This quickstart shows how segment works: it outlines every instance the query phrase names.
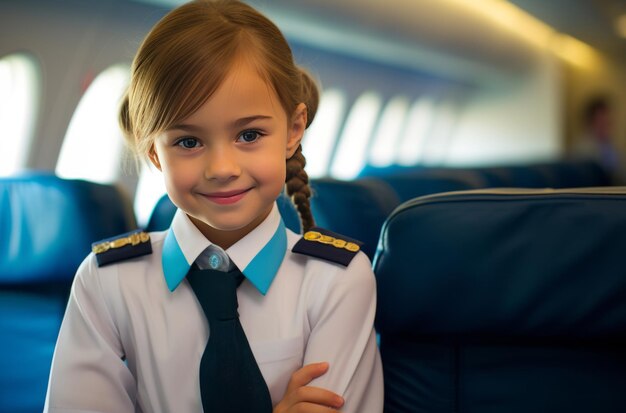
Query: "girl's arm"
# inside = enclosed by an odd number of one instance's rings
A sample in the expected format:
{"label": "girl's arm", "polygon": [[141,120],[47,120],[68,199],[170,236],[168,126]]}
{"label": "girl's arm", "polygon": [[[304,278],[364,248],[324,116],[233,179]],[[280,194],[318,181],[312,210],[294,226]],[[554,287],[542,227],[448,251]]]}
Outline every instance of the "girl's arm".
{"label": "girl's arm", "polygon": [[328,271],[337,271],[323,278],[324,283],[311,299],[315,302],[309,314],[312,329],[308,340],[304,357],[304,365],[322,360],[329,363],[328,372],[311,381],[310,385],[330,390],[344,397],[345,403],[340,411],[347,413],[380,413],[383,409],[383,389],[382,368],[373,327],[376,305],[376,285],[370,262],[365,254],[359,252],[346,268],[324,263]]}
{"label": "girl's arm", "polygon": [[[44,411],[52,413],[77,412],[135,412],[136,387],[134,378],[123,360],[124,355],[117,330],[106,304],[100,283],[94,257],[90,255],[81,265],[75,278],[55,349]],[[114,271],[115,267],[108,267],[106,271]]]}

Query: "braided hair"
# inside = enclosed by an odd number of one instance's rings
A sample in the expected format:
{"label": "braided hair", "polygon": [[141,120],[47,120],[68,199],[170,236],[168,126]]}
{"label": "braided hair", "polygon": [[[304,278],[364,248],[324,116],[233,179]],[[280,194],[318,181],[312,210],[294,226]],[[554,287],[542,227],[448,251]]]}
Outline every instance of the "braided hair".
{"label": "braided hair", "polygon": [[[312,192],[309,183],[309,177],[305,170],[306,160],[302,152],[302,145],[299,145],[292,157],[287,160],[286,165],[286,189],[299,214],[302,227],[303,233],[307,231],[315,225],[310,206],[310,199]],[[307,119],[306,128],[310,125],[314,118],[319,102],[319,93],[316,84],[308,74],[301,69],[301,101],[304,102],[307,108]]]}

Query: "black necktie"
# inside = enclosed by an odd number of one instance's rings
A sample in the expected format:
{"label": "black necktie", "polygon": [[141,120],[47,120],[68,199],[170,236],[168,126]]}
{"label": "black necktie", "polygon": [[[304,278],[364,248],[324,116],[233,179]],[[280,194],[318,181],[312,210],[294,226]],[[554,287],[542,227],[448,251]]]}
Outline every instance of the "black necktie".
{"label": "black necktie", "polygon": [[238,306],[236,292],[237,287],[243,280],[243,274],[236,268],[228,272],[196,269],[194,265],[187,275],[187,279],[202,307],[209,324],[209,338],[200,363],[200,388],[204,413],[271,413],[273,408],[269,391],[252,352],[240,322],[237,310]]}

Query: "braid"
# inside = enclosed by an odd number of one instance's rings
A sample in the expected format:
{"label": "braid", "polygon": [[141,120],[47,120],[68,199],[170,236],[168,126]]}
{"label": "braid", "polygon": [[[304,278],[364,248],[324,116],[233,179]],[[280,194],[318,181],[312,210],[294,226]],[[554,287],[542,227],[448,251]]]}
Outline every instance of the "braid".
{"label": "braid", "polygon": [[300,144],[293,156],[287,160],[286,165],[287,174],[286,175],[286,181],[287,193],[291,198],[300,216],[303,234],[315,225],[310,206],[311,189],[309,185],[309,179],[307,174],[304,169],[306,163],[306,159],[302,153],[302,148]]}

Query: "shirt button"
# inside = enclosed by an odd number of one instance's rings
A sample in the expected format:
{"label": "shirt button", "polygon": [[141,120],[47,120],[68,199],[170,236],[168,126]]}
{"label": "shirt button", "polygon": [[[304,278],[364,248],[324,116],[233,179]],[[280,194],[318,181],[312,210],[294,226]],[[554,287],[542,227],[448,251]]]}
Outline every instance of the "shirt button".
{"label": "shirt button", "polygon": [[209,264],[211,268],[215,270],[220,268],[222,264],[222,259],[219,255],[215,254],[210,254],[209,259]]}

